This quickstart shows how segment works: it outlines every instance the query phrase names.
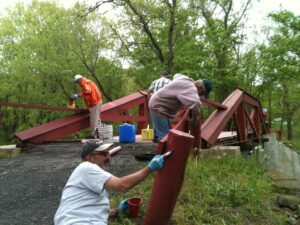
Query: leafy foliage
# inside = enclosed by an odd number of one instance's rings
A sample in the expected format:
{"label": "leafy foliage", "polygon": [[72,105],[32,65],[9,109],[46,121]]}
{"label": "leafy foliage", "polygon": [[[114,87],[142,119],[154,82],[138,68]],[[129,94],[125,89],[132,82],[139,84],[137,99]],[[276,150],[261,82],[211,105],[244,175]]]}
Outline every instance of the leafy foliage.
{"label": "leafy foliage", "polygon": [[[110,98],[119,98],[129,92],[125,89],[121,88],[127,79],[123,75],[118,61],[112,61],[107,59],[104,53],[109,50],[106,33],[101,31],[101,27],[97,21],[101,21],[99,16],[92,14],[87,17],[81,17],[82,6],[77,5],[72,9],[59,8],[54,2],[42,2],[34,1],[26,8],[20,4],[5,17],[1,18],[0,25],[1,54],[0,63],[1,88],[0,93],[1,101],[31,104],[41,104],[53,106],[66,106],[68,98],[72,93],[81,91],[73,82],[73,76],[78,73],[85,74],[89,78],[95,80],[101,86],[106,87],[101,91],[110,93]],[[2,134],[4,140],[12,139],[12,133],[68,115],[69,113],[39,111],[35,110],[8,109],[1,109],[4,113]],[[78,107],[84,107],[83,102],[79,102]],[[120,90],[112,93],[112,89]]]}
{"label": "leafy foliage", "polygon": [[[294,16],[291,12],[283,11],[282,12],[272,13],[268,16],[277,24],[276,32],[270,38],[268,46],[265,45],[261,46],[263,74],[262,73],[263,85],[268,86],[269,104],[270,108],[276,109],[273,118],[282,117],[281,131],[283,128],[283,122],[287,121],[287,129],[288,139],[292,139],[293,135],[292,128],[292,123],[294,122],[294,118],[300,107],[298,102],[300,90],[299,82],[300,82],[299,72],[300,64],[299,65],[300,59],[299,50],[300,46],[299,42],[300,24],[300,16]],[[272,116],[268,119],[272,120]],[[273,99],[273,102],[269,102]]]}
{"label": "leafy foliage", "polygon": [[[103,93],[106,102],[139,90],[146,90],[151,82],[159,76],[161,72],[167,69],[172,73],[181,72],[195,79],[207,78],[212,80],[214,88],[211,97],[221,103],[235,88],[240,87],[257,97],[268,110],[268,117],[270,124],[274,118],[282,118],[280,129],[286,127],[288,139],[293,139],[293,129],[300,114],[298,101],[300,92],[299,87],[299,17],[287,11],[270,13],[270,18],[276,27],[270,30],[268,43],[261,45],[245,46],[245,26],[247,12],[254,0],[241,0],[238,8],[233,0],[220,1],[204,0],[197,1],[187,0],[157,1],[116,0],[110,1],[98,0],[94,9],[87,11],[87,6],[79,3],[68,9],[62,8],[52,1],[34,1],[26,7],[20,3],[8,11],[7,16],[0,17],[0,74],[1,78],[0,89],[0,101],[61,106],[66,105],[68,96],[81,90],[71,81],[74,74],[82,74],[95,81]],[[15,132],[67,115],[69,113],[51,112],[42,112],[35,110],[22,110],[3,108],[4,116],[0,137],[4,142],[11,140]],[[98,13],[97,9],[101,8],[104,4],[109,4],[117,10],[115,19],[108,18]],[[83,101],[78,101],[76,107],[84,107]]]}

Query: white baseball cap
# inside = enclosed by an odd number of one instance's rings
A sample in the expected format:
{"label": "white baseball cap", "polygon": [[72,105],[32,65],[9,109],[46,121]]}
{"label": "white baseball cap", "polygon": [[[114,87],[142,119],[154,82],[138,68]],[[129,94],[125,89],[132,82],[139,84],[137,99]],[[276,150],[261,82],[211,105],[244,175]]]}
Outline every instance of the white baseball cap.
{"label": "white baseball cap", "polygon": [[83,76],[79,74],[78,74],[74,76],[74,82],[77,82],[77,80],[81,79]]}

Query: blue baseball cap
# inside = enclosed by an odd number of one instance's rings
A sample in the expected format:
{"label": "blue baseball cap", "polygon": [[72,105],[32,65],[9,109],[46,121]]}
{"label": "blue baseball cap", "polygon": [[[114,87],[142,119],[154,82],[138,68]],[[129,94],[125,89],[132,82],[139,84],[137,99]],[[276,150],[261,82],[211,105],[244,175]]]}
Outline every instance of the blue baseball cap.
{"label": "blue baseball cap", "polygon": [[212,87],[212,81],[208,80],[203,80],[203,84],[205,88],[205,91],[204,95],[207,100],[209,96],[210,91],[211,93]]}

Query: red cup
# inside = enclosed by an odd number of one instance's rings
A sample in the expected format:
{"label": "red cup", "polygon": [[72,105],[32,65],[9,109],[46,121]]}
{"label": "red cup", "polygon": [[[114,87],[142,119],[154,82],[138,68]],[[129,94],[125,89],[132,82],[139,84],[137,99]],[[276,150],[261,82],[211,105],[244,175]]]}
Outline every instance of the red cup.
{"label": "red cup", "polygon": [[142,199],[140,198],[135,197],[133,198],[128,199],[129,212],[129,216],[132,218],[134,218],[138,216],[139,211],[140,207],[142,204]]}

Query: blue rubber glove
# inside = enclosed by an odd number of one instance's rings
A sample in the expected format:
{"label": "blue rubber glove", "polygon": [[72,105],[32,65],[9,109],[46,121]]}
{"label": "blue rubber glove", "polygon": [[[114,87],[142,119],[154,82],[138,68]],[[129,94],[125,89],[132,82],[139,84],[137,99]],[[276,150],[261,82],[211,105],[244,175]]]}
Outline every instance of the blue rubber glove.
{"label": "blue rubber glove", "polygon": [[78,94],[73,94],[71,97],[72,101],[73,100],[79,99],[77,98],[79,97]]}
{"label": "blue rubber glove", "polygon": [[156,171],[162,168],[163,166],[164,161],[164,157],[161,155],[156,155],[150,162],[148,165],[149,168],[151,172]]}
{"label": "blue rubber glove", "polygon": [[119,205],[118,207],[118,211],[123,213],[127,211],[128,209],[128,199],[127,198],[123,200],[122,200]]}

